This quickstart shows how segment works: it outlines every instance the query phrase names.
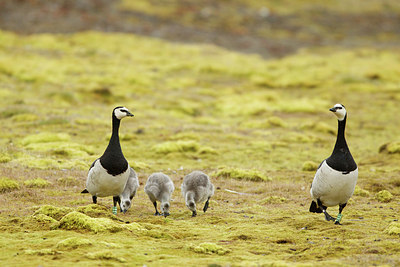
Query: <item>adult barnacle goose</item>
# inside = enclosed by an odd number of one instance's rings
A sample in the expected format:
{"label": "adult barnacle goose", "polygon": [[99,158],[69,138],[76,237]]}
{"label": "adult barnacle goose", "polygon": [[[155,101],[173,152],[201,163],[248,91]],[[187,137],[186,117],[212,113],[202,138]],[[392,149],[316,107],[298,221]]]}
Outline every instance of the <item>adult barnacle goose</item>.
{"label": "adult barnacle goose", "polygon": [[134,115],[126,108],[119,106],[112,111],[112,135],[108,145],[103,155],[94,161],[89,170],[86,183],[86,189],[81,192],[84,193],[90,193],[92,196],[93,203],[97,204],[97,197],[102,197],[113,196],[114,203],[113,212],[115,214],[117,213],[117,209],[116,205],[119,200],[119,196],[123,191],[127,182],[130,172],[130,167],[122,152],[119,139],[119,133],[120,121],[125,117]]}
{"label": "adult barnacle goose", "polygon": [[[358,176],[358,168],[350,152],[345,139],[345,129],[347,114],[345,107],[339,103],[329,110],[334,113],[338,120],[338,130],[336,144],[330,157],[322,161],[316,173],[311,186],[310,192],[312,199],[311,205],[309,211],[316,213],[322,213],[323,212],[327,221],[335,221],[335,224],[340,224],[343,210],[354,191]],[[336,219],[326,212],[327,207],[330,207],[339,205],[339,213]]]}

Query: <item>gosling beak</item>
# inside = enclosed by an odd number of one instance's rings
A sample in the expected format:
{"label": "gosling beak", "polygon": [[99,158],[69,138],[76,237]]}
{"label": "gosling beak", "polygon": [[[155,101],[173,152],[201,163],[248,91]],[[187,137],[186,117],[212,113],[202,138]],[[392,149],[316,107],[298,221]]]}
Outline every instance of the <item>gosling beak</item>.
{"label": "gosling beak", "polygon": [[331,112],[336,112],[336,108],[334,107],[329,109]]}
{"label": "gosling beak", "polygon": [[164,216],[165,218],[171,214],[167,212],[164,212]]}

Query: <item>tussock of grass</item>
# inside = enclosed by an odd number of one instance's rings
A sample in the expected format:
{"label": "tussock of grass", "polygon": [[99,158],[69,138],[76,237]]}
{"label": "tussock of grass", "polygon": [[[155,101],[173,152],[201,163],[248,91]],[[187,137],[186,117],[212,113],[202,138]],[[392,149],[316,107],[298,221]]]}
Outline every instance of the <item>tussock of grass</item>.
{"label": "tussock of grass", "polygon": [[181,141],[175,141],[177,142],[170,141],[155,145],[152,149],[157,153],[166,154],[176,152],[195,152],[199,151],[200,147],[200,146],[196,141],[188,140],[190,141],[185,141],[179,140]]}
{"label": "tussock of grass", "polygon": [[188,246],[189,250],[191,250],[197,253],[206,254],[213,254],[224,255],[230,252],[230,250],[223,247],[214,243],[205,242],[198,245],[194,245],[192,244]]}
{"label": "tussock of grass", "polygon": [[114,220],[119,220],[118,217],[111,213],[109,209],[106,207],[95,204],[90,204],[88,205],[79,207],[75,210],[77,211],[94,218],[98,218],[105,217]]}
{"label": "tussock of grass", "polygon": [[9,191],[18,190],[20,187],[18,182],[7,177],[0,177],[0,193],[9,192]]}
{"label": "tussock of grass", "polygon": [[303,130],[313,130],[318,132],[325,133],[332,135],[336,135],[336,128],[331,125],[324,122],[322,122],[318,121],[320,122],[308,123],[304,124],[301,128]]}
{"label": "tussock of grass", "polygon": [[33,215],[36,216],[40,214],[42,214],[50,217],[58,221],[65,215],[73,210],[72,208],[62,207],[57,207],[50,205],[44,205],[35,211]]}
{"label": "tussock of grass", "polygon": [[261,128],[261,129],[277,127],[285,128],[287,127],[287,123],[282,120],[281,118],[273,116],[263,120],[259,120],[247,121],[243,123],[243,127],[254,128]]}
{"label": "tussock of grass", "polygon": [[316,171],[318,168],[319,164],[315,162],[311,161],[307,161],[305,162],[304,162],[302,167],[302,171]]}
{"label": "tussock of grass", "polygon": [[400,223],[398,222],[392,222],[392,224],[391,222],[387,228],[386,228],[384,232],[390,235],[396,235],[400,237]]}
{"label": "tussock of grass", "polygon": [[262,199],[261,202],[263,204],[276,204],[283,203],[287,202],[287,199],[285,197],[273,196],[269,196],[269,197]]}
{"label": "tussock of grass", "polygon": [[43,256],[48,255],[52,255],[59,254],[61,253],[53,249],[41,249],[37,250],[27,249],[28,250],[24,250],[24,253],[28,255]]}
{"label": "tussock of grass", "polygon": [[113,260],[123,263],[127,262],[125,261],[127,260],[122,257],[117,256],[114,252],[108,250],[106,251],[100,251],[91,253],[87,253],[86,256],[87,257],[90,259],[97,260]]}
{"label": "tussock of grass", "polygon": [[32,179],[24,181],[24,185],[31,188],[44,188],[50,185],[51,183],[46,180],[42,178],[34,178],[36,179]]}
{"label": "tussock of grass", "polygon": [[386,190],[382,190],[375,194],[375,198],[380,202],[385,202],[383,203],[390,202],[393,198],[393,196],[390,192]]}
{"label": "tussock of grass", "polygon": [[69,238],[59,241],[56,246],[59,249],[76,249],[81,247],[85,247],[93,245],[92,241],[89,240],[89,239],[74,237],[70,237],[72,238]]}
{"label": "tussock of grass", "polygon": [[247,170],[243,169],[226,167],[221,167],[216,173],[212,174],[214,176],[227,178],[231,178],[240,180],[259,181],[270,181],[273,180],[260,172],[261,171],[255,170]]}
{"label": "tussock of grass", "polygon": [[386,152],[384,153],[392,154],[396,154],[400,153],[400,142],[396,141],[398,142],[393,142],[384,144],[380,146],[379,151],[381,153]]}
{"label": "tussock of grass", "polygon": [[4,153],[0,153],[0,163],[6,163],[11,161],[12,159],[10,155]]}
{"label": "tussock of grass", "polygon": [[368,197],[370,194],[370,192],[366,190],[365,190],[360,187],[356,185],[353,195],[356,196]]}
{"label": "tussock of grass", "polygon": [[64,133],[58,133],[44,132],[39,134],[29,135],[27,136],[21,140],[21,144],[25,146],[32,144],[39,143],[59,142],[65,142],[70,141],[71,137],[68,134]]}
{"label": "tussock of grass", "polygon": [[107,218],[92,218],[82,213],[76,211],[72,211],[64,216],[60,221],[59,228],[67,230],[87,230],[94,233],[105,232],[109,232],[113,233],[125,230],[132,231],[141,231],[145,230],[137,223],[125,224],[121,224]]}

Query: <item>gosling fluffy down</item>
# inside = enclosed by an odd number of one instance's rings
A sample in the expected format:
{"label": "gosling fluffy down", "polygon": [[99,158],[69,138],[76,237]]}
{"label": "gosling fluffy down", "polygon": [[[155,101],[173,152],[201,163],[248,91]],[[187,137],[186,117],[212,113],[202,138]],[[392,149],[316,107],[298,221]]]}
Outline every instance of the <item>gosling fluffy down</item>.
{"label": "gosling fluffy down", "polygon": [[132,204],[132,200],[136,193],[139,187],[139,183],[137,175],[135,171],[131,168],[130,169],[130,174],[129,176],[123,192],[119,195],[120,206],[121,212],[126,213],[126,211],[130,208]]}
{"label": "gosling fluffy down", "polygon": [[[161,215],[166,217],[170,215],[169,211],[170,205],[170,200],[173,192],[175,188],[173,183],[169,176],[165,175],[164,173],[158,172],[159,173],[154,173],[149,176],[144,189],[150,200],[153,204],[156,210],[155,215]],[[160,201],[161,214],[157,211],[157,202],[155,201]]]}
{"label": "gosling fluffy down", "polygon": [[196,204],[206,201],[203,210],[205,213],[209,206],[209,199],[213,196],[214,192],[214,187],[209,178],[206,174],[200,171],[194,171],[189,174],[185,176],[183,182],[181,186],[182,194],[185,200],[186,205],[192,212],[192,217],[195,217],[197,214],[196,208]]}

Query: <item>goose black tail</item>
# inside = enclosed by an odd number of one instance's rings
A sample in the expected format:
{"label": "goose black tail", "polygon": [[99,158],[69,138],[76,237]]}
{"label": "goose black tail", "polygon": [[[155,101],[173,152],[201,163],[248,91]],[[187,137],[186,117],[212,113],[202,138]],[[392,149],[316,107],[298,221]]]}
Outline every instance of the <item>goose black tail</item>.
{"label": "goose black tail", "polygon": [[315,213],[322,213],[322,209],[321,211],[320,207],[318,207],[316,202],[312,201],[310,206],[309,211]]}
{"label": "goose black tail", "polygon": [[89,193],[89,192],[86,188],[80,193]]}

